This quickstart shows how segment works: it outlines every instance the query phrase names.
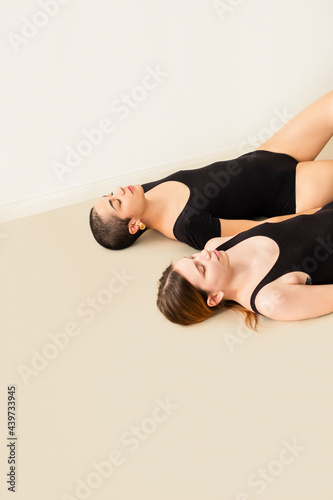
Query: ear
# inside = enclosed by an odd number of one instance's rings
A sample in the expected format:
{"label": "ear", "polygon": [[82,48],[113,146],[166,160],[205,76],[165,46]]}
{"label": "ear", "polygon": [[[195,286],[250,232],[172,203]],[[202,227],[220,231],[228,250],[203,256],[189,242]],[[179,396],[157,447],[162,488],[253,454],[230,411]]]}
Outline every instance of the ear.
{"label": "ear", "polygon": [[221,291],[218,292],[213,294],[209,294],[207,299],[207,303],[209,307],[212,307],[218,305],[222,300],[224,295],[225,294]]}
{"label": "ear", "polygon": [[128,229],[131,235],[132,233],[133,235],[137,233],[140,227],[141,220],[135,219],[131,219],[129,223],[128,224]]}

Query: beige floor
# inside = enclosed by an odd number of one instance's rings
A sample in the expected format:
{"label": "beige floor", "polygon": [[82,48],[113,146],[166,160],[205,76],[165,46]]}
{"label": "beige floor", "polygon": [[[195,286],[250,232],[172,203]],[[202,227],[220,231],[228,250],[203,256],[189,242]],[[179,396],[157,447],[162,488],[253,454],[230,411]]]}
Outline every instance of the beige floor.
{"label": "beige floor", "polygon": [[[332,498],[333,423],[333,315],[297,323],[264,322],[260,333],[250,334],[242,325],[242,319],[229,312],[196,327],[184,328],[169,324],[155,307],[156,283],[162,271],[169,262],[189,252],[189,247],[157,235],[146,235],[132,248],[119,252],[111,252],[98,246],[91,237],[88,225],[89,202],[7,223],[0,226],[2,394],[0,407],[6,410],[6,386],[15,384],[17,400],[17,499],[42,500],[83,498],[129,500],[307,500]],[[3,440],[1,451],[2,471],[8,472],[8,451]],[[0,498],[13,498],[2,480]],[[6,418],[1,411],[2,436],[6,437]]]}

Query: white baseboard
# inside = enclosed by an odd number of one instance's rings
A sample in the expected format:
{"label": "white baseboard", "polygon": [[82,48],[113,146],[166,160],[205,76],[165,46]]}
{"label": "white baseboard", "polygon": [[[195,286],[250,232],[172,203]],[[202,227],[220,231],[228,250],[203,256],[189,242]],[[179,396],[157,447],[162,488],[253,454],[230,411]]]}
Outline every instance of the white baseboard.
{"label": "white baseboard", "polygon": [[97,199],[103,195],[111,191],[113,187],[130,183],[136,183],[140,184],[158,179],[178,170],[194,168],[209,164],[215,161],[232,159],[254,149],[248,142],[231,147],[213,151],[203,154],[175,160],[169,162],[148,167],[144,169],[124,173],[101,179],[81,185],[59,190],[56,192],[46,193],[30,198],[11,202],[0,205],[0,223],[6,222],[82,202]]}

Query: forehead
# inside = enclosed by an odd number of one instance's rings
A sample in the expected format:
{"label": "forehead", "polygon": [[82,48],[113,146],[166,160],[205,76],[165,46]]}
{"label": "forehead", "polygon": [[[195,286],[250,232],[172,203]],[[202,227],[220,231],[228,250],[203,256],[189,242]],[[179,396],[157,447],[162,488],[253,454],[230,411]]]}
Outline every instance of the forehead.
{"label": "forehead", "polygon": [[174,269],[176,271],[195,287],[198,288],[203,288],[203,278],[192,257],[187,257],[189,258],[184,258],[180,260],[175,264]]}
{"label": "forehead", "polygon": [[95,208],[97,209],[101,208],[105,206],[107,206],[108,202],[108,198],[105,196],[104,196],[98,200],[95,204]]}
{"label": "forehead", "polygon": [[173,269],[178,272],[186,278],[188,274],[193,272],[196,268],[194,261],[192,257],[186,257],[181,259],[174,265]]}
{"label": "forehead", "polygon": [[107,197],[103,197],[99,200],[98,200],[94,206],[95,211],[100,215],[104,215],[103,214],[106,210],[110,208],[111,210],[111,205],[109,204],[109,200]]}

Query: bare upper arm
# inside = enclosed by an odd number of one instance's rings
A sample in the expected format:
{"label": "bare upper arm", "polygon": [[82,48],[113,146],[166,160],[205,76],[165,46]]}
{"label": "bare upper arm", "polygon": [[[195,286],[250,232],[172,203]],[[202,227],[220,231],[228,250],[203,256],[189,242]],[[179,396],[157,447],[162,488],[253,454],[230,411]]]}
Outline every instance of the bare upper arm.
{"label": "bare upper arm", "polygon": [[216,248],[230,239],[234,236],[243,231],[250,228],[256,226],[264,221],[259,221],[231,219],[220,219],[221,235],[223,236],[213,238],[207,241],[204,248],[210,250],[216,249]]}
{"label": "bare upper arm", "polygon": [[234,219],[220,219],[221,233],[222,237],[229,237],[234,236],[246,230],[256,226],[264,222],[263,220],[259,221],[252,220]]}
{"label": "bare upper arm", "polygon": [[233,219],[220,219],[221,235],[225,237],[233,236],[251,228],[259,225],[266,222],[273,223],[282,222],[291,218],[304,214],[312,214],[320,210],[320,206],[319,208],[310,209],[306,211],[293,214],[289,214],[280,216],[277,216],[260,220]]}
{"label": "bare upper arm", "polygon": [[272,319],[283,321],[289,321],[313,318],[333,312],[333,284],[323,285],[286,284],[281,286],[271,287],[268,285],[259,292],[256,298],[256,307],[260,313]]}

